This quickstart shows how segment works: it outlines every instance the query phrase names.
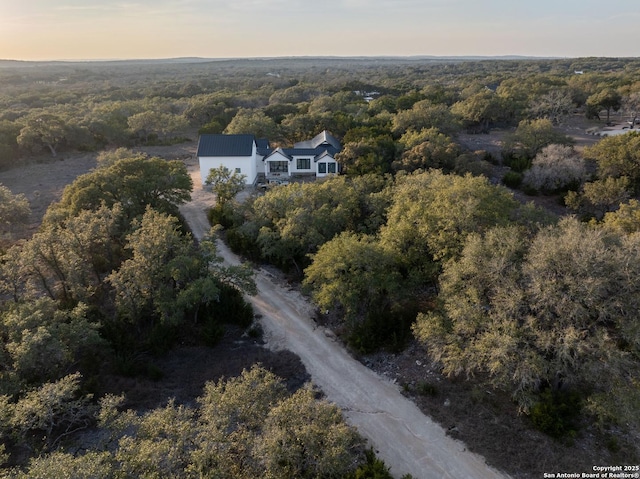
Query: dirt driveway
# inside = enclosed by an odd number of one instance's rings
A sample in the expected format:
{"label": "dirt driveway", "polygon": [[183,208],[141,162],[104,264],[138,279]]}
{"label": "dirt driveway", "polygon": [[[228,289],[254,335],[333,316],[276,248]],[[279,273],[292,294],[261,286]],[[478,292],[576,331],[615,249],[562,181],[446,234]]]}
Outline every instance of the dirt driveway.
{"label": "dirt driveway", "polygon": [[[447,436],[444,429],[422,413],[415,404],[401,394],[398,386],[369,369],[354,359],[334,339],[330,332],[320,327],[312,320],[313,306],[296,291],[284,286],[269,272],[263,269],[256,273],[258,295],[249,299],[261,319],[268,347],[275,350],[286,349],[298,355],[316,385],[320,387],[330,401],[341,407],[347,418],[370,442],[397,478],[409,473],[416,479],[504,478],[508,477],[487,466],[483,458],[468,451],[464,444]],[[205,211],[213,202],[213,195],[201,189],[196,165],[189,165],[195,187],[191,202],[180,208],[197,238],[201,238],[209,229]],[[229,264],[238,264],[240,260],[222,242],[218,242],[219,252]]]}

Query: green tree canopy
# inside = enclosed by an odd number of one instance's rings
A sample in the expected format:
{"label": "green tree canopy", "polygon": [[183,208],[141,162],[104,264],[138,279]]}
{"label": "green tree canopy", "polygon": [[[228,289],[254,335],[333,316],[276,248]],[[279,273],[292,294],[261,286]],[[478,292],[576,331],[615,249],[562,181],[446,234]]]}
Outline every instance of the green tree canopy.
{"label": "green tree canopy", "polygon": [[25,125],[21,130],[17,138],[17,142],[20,147],[34,152],[38,152],[45,148],[48,149],[52,157],[56,157],[58,148],[64,141],[68,131],[67,125],[63,119],[57,115],[46,113],[40,113],[27,118]]}
{"label": "green tree canopy", "polygon": [[390,172],[392,163],[395,159],[396,149],[395,143],[390,135],[379,135],[379,136],[360,139],[356,141],[348,142],[343,145],[343,149],[336,155],[336,159],[341,165],[344,172],[348,175],[361,175],[370,173],[377,174],[384,174]]}
{"label": "green tree canopy", "polygon": [[[217,477],[231,479],[271,478],[276,479],[299,479],[370,477],[363,475],[367,465],[373,462],[369,454],[365,454],[364,441],[351,426],[346,424],[338,407],[316,397],[316,392],[309,386],[288,394],[281,379],[262,368],[254,367],[237,377],[206,384],[204,393],[194,407],[178,405],[172,400],[165,406],[140,414],[130,410],[120,411],[124,397],[107,396],[101,400],[98,414],[100,431],[105,443],[82,453],[54,452],[32,459],[24,471],[15,468],[8,471],[9,477],[47,479],[66,477],[85,479],[100,477],[168,477],[182,479],[201,477]],[[47,430],[49,423],[78,426],[86,419],[86,405],[77,400],[75,404],[83,414],[72,415],[72,403],[65,409],[57,408],[56,398],[66,398],[77,391],[77,377],[71,377],[47,389],[49,402],[43,401],[45,391],[34,393],[13,417],[25,419],[24,423]],[[387,479],[391,477],[385,467],[380,467],[376,477]],[[47,416],[47,404],[54,414]]]}
{"label": "green tree canopy", "polygon": [[600,91],[589,96],[586,101],[587,107],[592,109],[593,111],[598,112],[603,109],[607,111],[607,123],[609,122],[611,110],[618,111],[622,105],[622,96],[618,91],[612,88],[605,88]]}
{"label": "green tree canopy", "polygon": [[614,211],[618,208],[620,204],[627,201],[630,197],[630,183],[628,177],[624,176],[619,178],[609,177],[589,182],[586,182],[580,192],[573,191],[569,191],[565,198],[565,203],[570,209],[575,211],[585,217],[594,217],[600,221],[606,213]]}
{"label": "green tree canopy", "polygon": [[204,184],[210,185],[217,199],[218,203],[222,206],[227,202],[234,199],[236,195],[242,191],[245,187],[245,181],[246,175],[233,172],[223,165],[210,169]]}
{"label": "green tree canopy", "polygon": [[277,134],[277,126],[273,119],[269,117],[261,110],[254,110],[241,108],[224,130],[224,134],[252,134],[259,138],[274,138]]}
{"label": "green tree canopy", "polygon": [[116,305],[121,316],[127,318],[135,325],[140,321],[158,319],[160,323],[177,323],[182,319],[180,311],[175,311],[175,296],[181,284],[190,279],[198,276],[200,263],[195,259],[192,241],[180,233],[177,218],[160,213],[148,207],[140,221],[134,223],[134,231],[128,235],[126,248],[131,252],[131,257],[123,262],[118,269],[112,272],[106,279],[115,289]]}
{"label": "green tree canopy", "polygon": [[609,230],[592,227],[567,218],[557,225],[542,229],[531,242],[524,231],[512,227],[490,230],[484,235],[470,235],[459,259],[446,264],[440,282],[441,311],[419,315],[415,330],[418,337],[429,344],[430,353],[443,364],[445,372],[452,375],[486,373],[488,383],[511,391],[525,409],[531,405],[535,394],[546,388],[572,387],[588,394],[606,392],[623,384],[629,394],[639,393],[630,379],[638,372],[637,352],[640,345],[640,330],[636,319],[640,305],[636,280],[638,236],[623,237]]}
{"label": "green tree canopy", "polygon": [[455,167],[457,157],[461,154],[461,149],[451,138],[440,132],[436,127],[419,131],[410,131],[401,136],[400,143],[404,146],[405,150],[399,159],[393,162],[392,166],[396,171],[400,170],[410,172],[420,169],[424,170],[431,169],[440,169],[447,172],[453,171]]}
{"label": "green tree canopy", "polygon": [[177,213],[177,206],[189,200],[192,187],[192,181],[183,162],[175,160],[169,161],[158,158],[145,158],[139,156],[120,160],[111,165],[80,176],[70,185],[65,188],[61,199],[48,213],[45,221],[54,219],[59,215],[73,215],[84,209],[95,209],[104,203],[109,206],[120,202],[126,217],[130,219],[143,214],[147,206],[169,213]]}
{"label": "green tree canopy", "polygon": [[333,309],[337,304],[343,309],[348,320],[352,320],[374,308],[388,306],[389,300],[401,285],[401,279],[397,267],[397,261],[393,254],[386,250],[374,237],[359,235],[348,232],[343,232],[321,246],[316,254],[312,256],[313,262],[305,271],[304,284],[313,291],[313,300],[323,309]]}
{"label": "green tree canopy", "polygon": [[444,132],[451,133],[456,131],[458,127],[456,120],[454,116],[446,105],[440,104],[434,104],[428,100],[423,100],[414,104],[411,109],[398,112],[393,118],[393,134],[400,135],[411,129],[418,131],[424,129],[437,128]]}
{"label": "green tree canopy", "polygon": [[468,233],[485,231],[496,225],[504,225],[510,222],[520,205],[505,188],[491,185],[486,177],[447,175],[438,170],[427,172],[419,172],[398,178],[393,194],[393,201],[388,213],[388,222],[381,230],[380,236],[382,243],[401,256],[408,269],[418,272],[422,269],[421,278],[433,277],[434,269],[434,262],[444,262],[459,255]]}
{"label": "green tree canopy", "polygon": [[502,114],[502,110],[501,99],[492,91],[485,89],[464,99],[452,105],[451,112],[459,118],[467,130],[478,132],[488,132],[490,126],[499,120]]}
{"label": "green tree canopy", "polygon": [[598,169],[598,174],[600,178],[613,177],[613,178],[626,177],[631,181],[631,186],[635,191],[640,190],[640,132],[631,132],[626,134],[607,137],[603,139],[594,145],[585,149],[584,154],[587,159],[593,160],[597,163]]}
{"label": "green tree canopy", "polygon": [[17,232],[20,226],[24,224],[29,219],[31,212],[30,206],[26,197],[22,194],[15,195],[5,186],[0,183],[0,231],[10,234]]}
{"label": "green tree canopy", "polygon": [[508,157],[514,157],[529,160],[533,159],[543,148],[551,144],[570,145],[574,142],[571,138],[555,130],[551,121],[547,119],[539,119],[535,120],[524,120],[520,122],[515,132],[507,136],[504,141],[503,148],[503,156]]}

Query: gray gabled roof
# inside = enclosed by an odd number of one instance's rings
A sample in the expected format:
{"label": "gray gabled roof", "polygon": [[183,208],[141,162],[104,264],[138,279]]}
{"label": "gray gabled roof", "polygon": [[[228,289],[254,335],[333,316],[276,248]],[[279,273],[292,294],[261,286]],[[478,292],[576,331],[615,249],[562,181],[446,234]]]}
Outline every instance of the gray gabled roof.
{"label": "gray gabled roof", "polygon": [[255,142],[255,136],[248,134],[229,135],[219,134],[204,134],[200,136],[197,152],[197,157],[239,157],[252,156],[253,152],[253,146]]}
{"label": "gray gabled roof", "polygon": [[326,130],[323,131],[310,140],[297,143],[294,144],[294,148],[307,149],[305,148],[315,149],[321,146],[330,146],[334,148],[339,151],[341,149],[341,145],[339,141],[334,137]]}
{"label": "gray gabled roof", "polygon": [[271,151],[268,155],[263,158],[263,161],[267,160],[276,154],[279,154],[285,157],[290,161],[292,161],[292,157],[288,154],[287,155],[286,151],[281,148],[276,148],[275,150]]}
{"label": "gray gabled roof", "polygon": [[314,162],[316,162],[326,157],[328,157],[335,161],[335,159],[334,154],[330,153],[328,150],[324,150],[321,154],[317,155],[314,159]]}
{"label": "gray gabled roof", "polygon": [[318,154],[318,150],[313,148],[285,148],[281,151],[290,156],[315,156]]}
{"label": "gray gabled roof", "polygon": [[269,140],[265,138],[260,138],[262,139],[256,139],[257,153],[262,156],[267,156],[271,151]]}

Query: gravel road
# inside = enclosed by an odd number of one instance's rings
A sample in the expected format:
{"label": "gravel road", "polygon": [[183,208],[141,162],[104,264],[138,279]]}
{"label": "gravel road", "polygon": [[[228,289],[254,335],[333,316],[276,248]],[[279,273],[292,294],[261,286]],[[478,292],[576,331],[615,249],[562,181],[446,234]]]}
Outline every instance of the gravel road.
{"label": "gravel road", "polygon": [[[275,350],[286,349],[299,356],[315,384],[322,389],[328,400],[341,407],[348,421],[367,439],[397,478],[409,473],[416,479],[465,479],[504,478],[508,477],[487,465],[482,457],[468,451],[463,443],[448,437],[443,429],[420,411],[415,404],[402,395],[397,385],[380,376],[351,357],[340,344],[336,342],[330,332],[319,327],[313,322],[313,306],[299,293],[273,281],[273,277],[267,270],[258,270],[255,277],[259,294],[248,299],[261,319],[268,347]],[[212,205],[213,194],[202,190],[197,165],[189,167],[195,184],[191,202],[180,207],[196,238],[200,238],[210,230],[205,210]],[[219,254],[230,264],[237,264],[241,261],[222,242],[218,242]]]}

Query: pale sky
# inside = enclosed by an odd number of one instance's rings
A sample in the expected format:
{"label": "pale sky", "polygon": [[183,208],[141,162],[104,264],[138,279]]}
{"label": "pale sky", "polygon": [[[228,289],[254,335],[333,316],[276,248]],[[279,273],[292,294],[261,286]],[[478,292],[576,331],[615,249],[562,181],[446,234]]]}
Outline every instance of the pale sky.
{"label": "pale sky", "polygon": [[515,55],[569,57],[589,56],[640,57],[640,2],[634,0],[260,0],[0,0],[0,59],[47,60],[168,58],[193,56],[214,58],[284,56],[398,56],[421,55],[457,56],[470,55]]}

